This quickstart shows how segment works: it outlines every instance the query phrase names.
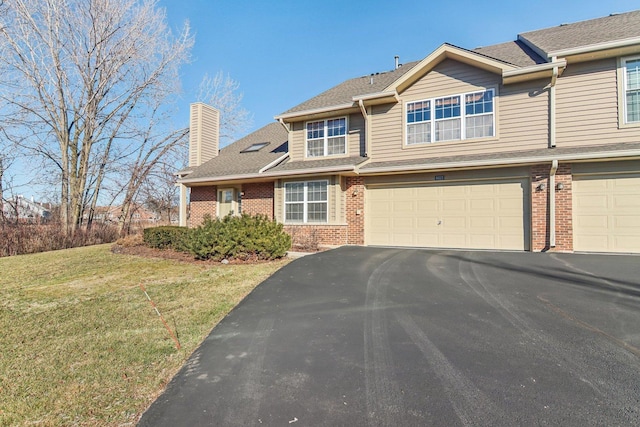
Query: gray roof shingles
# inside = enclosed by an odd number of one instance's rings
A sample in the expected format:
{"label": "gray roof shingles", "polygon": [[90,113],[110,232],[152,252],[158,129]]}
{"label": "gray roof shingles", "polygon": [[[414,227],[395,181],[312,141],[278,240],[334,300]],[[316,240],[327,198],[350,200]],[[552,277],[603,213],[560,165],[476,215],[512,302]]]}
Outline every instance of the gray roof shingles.
{"label": "gray roof shingles", "polygon": [[415,66],[419,62],[415,61],[403,65],[397,69],[390,71],[350,79],[282,113],[282,116],[286,114],[351,103],[354,96],[365,95],[380,92]]}
{"label": "gray roof shingles", "polygon": [[615,14],[605,17],[579,22],[523,33],[519,35],[546,53],[561,50],[638,37],[640,32],[640,10],[619,14]]}
{"label": "gray roof shingles", "polygon": [[351,157],[328,158],[315,160],[295,161],[296,162],[288,161],[284,162],[273,168],[269,169],[269,172],[280,172],[301,170],[305,169],[328,168],[339,168],[343,166],[348,170],[348,166],[356,166],[368,159],[365,157],[352,156]]}
{"label": "gray roof shingles", "polygon": [[[280,158],[288,152],[288,133],[280,123],[271,123],[220,150],[219,155],[208,161],[198,167],[192,168],[193,172],[186,177],[187,180],[230,176],[256,174],[264,167]],[[242,153],[241,152],[255,143],[269,142],[270,143],[259,151]]]}
{"label": "gray roof shingles", "polygon": [[521,67],[530,66],[546,62],[546,60],[542,58],[524,43],[520,41],[513,41],[504,43],[483,47],[476,48],[473,51],[489,57],[494,58],[513,65]]}

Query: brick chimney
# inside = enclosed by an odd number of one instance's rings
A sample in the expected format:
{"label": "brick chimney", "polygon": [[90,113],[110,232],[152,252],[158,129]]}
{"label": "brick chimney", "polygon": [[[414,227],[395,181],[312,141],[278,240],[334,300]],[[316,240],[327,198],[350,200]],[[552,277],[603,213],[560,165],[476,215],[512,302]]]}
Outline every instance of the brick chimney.
{"label": "brick chimney", "polygon": [[213,107],[203,103],[199,102],[190,105],[190,123],[189,146],[189,166],[194,167],[198,166],[218,155],[219,147],[219,111]]}

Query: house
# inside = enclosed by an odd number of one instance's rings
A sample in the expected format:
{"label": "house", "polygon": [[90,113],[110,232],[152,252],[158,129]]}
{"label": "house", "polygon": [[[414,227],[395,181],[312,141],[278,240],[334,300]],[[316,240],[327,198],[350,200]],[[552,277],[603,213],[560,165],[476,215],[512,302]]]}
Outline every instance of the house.
{"label": "house", "polygon": [[[94,221],[103,223],[114,222],[118,222],[122,211],[122,206],[118,205],[119,206],[97,206],[94,213]],[[157,216],[140,205],[132,205],[130,214],[131,218],[131,223],[155,223],[159,220]],[[88,213],[85,213],[83,217],[84,221],[88,220]]]}
{"label": "house", "polygon": [[51,217],[51,205],[37,202],[33,198],[29,199],[21,195],[18,195],[3,201],[2,206],[2,214],[3,218],[12,221],[35,223],[40,223],[48,221]]}
{"label": "house", "polygon": [[[445,43],[420,61],[396,65],[391,71],[367,75],[344,82],[276,116],[275,122],[218,151],[217,141],[217,111],[203,104],[192,105],[189,167],[179,174],[182,225],[197,226],[206,214],[221,216],[243,212],[264,214],[281,222],[296,241],[312,238],[322,245],[342,244],[502,250],[557,251],[640,252],[640,11],[636,11],[519,34],[514,41],[469,50]],[[190,217],[187,225],[187,198],[190,191]]]}

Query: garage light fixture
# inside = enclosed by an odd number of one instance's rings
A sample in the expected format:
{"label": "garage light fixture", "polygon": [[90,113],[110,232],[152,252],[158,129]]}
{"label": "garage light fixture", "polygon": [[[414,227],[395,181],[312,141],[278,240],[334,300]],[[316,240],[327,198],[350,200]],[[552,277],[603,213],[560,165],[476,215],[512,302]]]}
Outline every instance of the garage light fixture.
{"label": "garage light fixture", "polygon": [[556,190],[560,191],[564,189],[564,184],[562,182],[558,182],[556,186]]}
{"label": "garage light fixture", "polygon": [[544,191],[546,188],[546,184],[543,182],[541,183],[537,186],[537,190],[540,191]]}

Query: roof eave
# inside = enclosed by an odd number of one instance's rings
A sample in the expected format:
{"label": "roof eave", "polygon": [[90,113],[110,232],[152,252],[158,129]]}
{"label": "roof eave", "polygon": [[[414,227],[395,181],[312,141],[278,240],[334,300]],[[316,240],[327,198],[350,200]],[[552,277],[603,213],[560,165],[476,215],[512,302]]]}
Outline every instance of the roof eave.
{"label": "roof eave", "polygon": [[582,54],[600,51],[613,50],[628,47],[638,46],[640,49],[640,37],[633,37],[630,38],[589,45],[551,51],[547,55],[548,58],[559,57],[566,57],[577,56]]}
{"label": "roof eave", "polygon": [[335,113],[339,113],[346,110],[357,108],[357,106],[353,103],[347,103],[324,107],[282,114],[274,117],[276,121],[277,120],[288,121],[291,119],[295,119],[299,120],[316,117],[320,115]]}
{"label": "roof eave", "polygon": [[290,176],[309,175],[343,172],[353,172],[357,169],[355,165],[343,165],[341,166],[320,167],[305,169],[295,170],[273,171],[271,172],[243,174],[232,175],[179,180],[178,183],[185,184],[199,184],[223,182],[265,178],[281,178]]}
{"label": "roof eave", "polygon": [[439,170],[480,167],[496,167],[505,166],[528,165],[555,160],[562,161],[587,161],[591,160],[595,161],[610,158],[610,159],[625,158],[640,158],[640,149],[625,150],[596,153],[549,154],[544,156],[535,156],[506,159],[478,160],[457,162],[435,163],[424,165],[413,165],[391,166],[372,168],[358,171],[360,175],[401,172],[413,172],[425,170]]}
{"label": "roof eave", "polygon": [[553,69],[557,67],[560,71],[560,75],[567,65],[567,61],[563,59],[551,62],[529,66],[502,72],[503,83],[506,84],[538,79],[538,78],[551,77],[553,73]]}
{"label": "roof eave", "polygon": [[374,93],[363,95],[356,95],[351,99],[356,103],[362,101],[367,105],[374,105],[382,103],[393,102],[398,102],[398,93],[394,90],[392,91],[386,91]]}

